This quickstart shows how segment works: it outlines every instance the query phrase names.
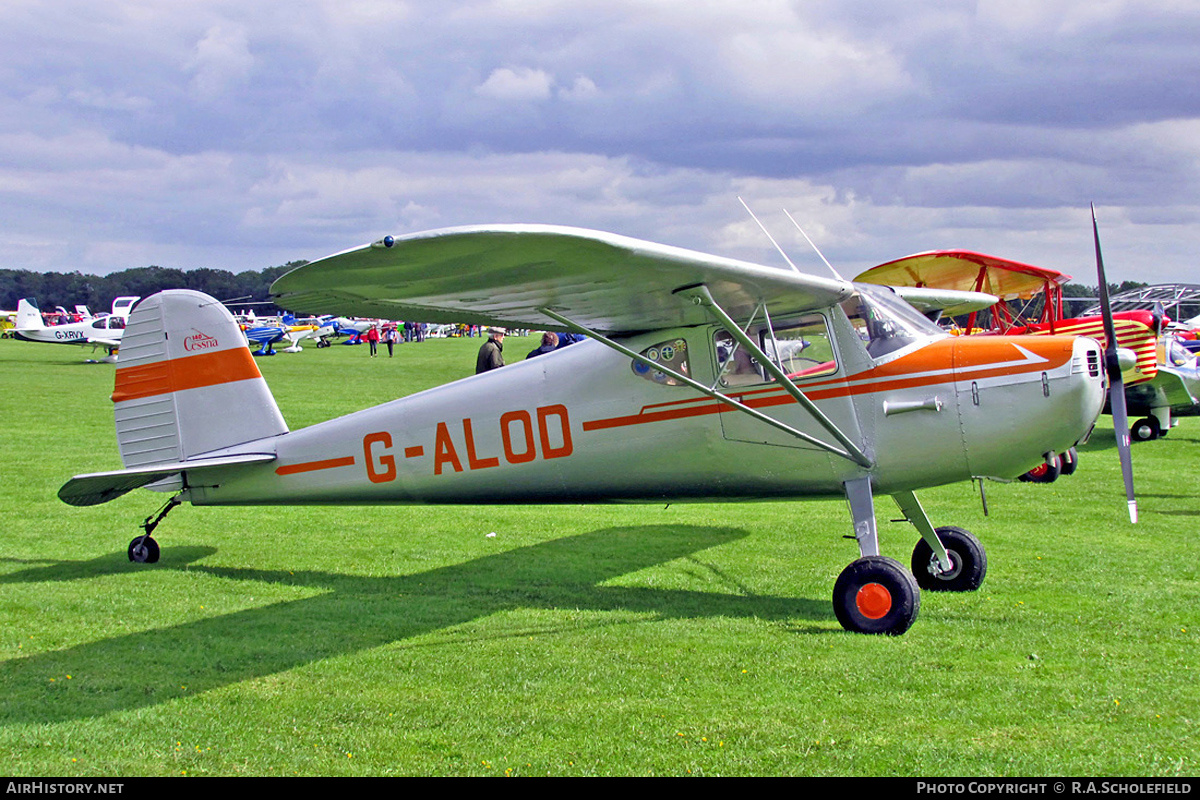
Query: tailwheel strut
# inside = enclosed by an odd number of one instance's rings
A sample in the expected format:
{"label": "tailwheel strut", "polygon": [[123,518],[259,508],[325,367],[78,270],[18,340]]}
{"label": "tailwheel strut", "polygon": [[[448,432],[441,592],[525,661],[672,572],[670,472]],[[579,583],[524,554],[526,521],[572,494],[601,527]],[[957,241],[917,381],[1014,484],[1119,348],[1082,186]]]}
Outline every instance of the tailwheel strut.
{"label": "tailwheel strut", "polygon": [[157,563],[160,556],[160,547],[151,535],[154,530],[163,520],[171,510],[183,502],[179,499],[183,491],[171,497],[158,512],[147,517],[141,525],[145,533],[131,540],[128,549],[128,557],[131,562],[140,563]]}

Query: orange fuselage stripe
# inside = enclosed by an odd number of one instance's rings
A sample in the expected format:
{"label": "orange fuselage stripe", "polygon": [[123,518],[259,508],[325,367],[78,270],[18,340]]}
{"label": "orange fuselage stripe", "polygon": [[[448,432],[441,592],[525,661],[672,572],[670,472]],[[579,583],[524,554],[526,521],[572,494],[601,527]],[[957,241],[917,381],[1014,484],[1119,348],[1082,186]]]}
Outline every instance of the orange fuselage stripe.
{"label": "orange fuselage stripe", "polygon": [[112,401],[117,402],[147,398],[179,391],[206,387],[262,377],[248,348],[238,347],[149,363],[117,368]]}
{"label": "orange fuselage stripe", "polygon": [[279,475],[288,475],[354,465],[356,459],[352,456],[337,458],[280,466],[274,471]]}
{"label": "orange fuselage stripe", "polygon": [[[1043,346],[1045,340],[997,339],[974,340],[969,347],[957,347],[956,369],[946,369],[949,351],[955,348],[955,340],[942,340],[911,356],[855,375],[813,382],[801,387],[810,401],[953,383],[962,379],[976,380],[1060,368],[1071,356],[1071,346]],[[648,406],[636,414],[586,421],[581,425],[584,431],[600,430],[652,422],[723,413],[734,410],[727,403],[706,397],[701,397]],[[742,392],[730,392],[731,397],[754,409],[796,403],[795,399],[779,387],[773,386]],[[1019,365],[1006,364],[1016,353],[1014,343],[1034,352],[1045,362],[1033,361]]]}

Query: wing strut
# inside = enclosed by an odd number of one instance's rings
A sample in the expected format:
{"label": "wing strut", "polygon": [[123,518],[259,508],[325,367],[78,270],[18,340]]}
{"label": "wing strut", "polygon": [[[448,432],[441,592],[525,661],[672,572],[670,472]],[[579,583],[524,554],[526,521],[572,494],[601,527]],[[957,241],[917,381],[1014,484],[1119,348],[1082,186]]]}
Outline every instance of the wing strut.
{"label": "wing strut", "polygon": [[711,311],[728,333],[754,356],[779,386],[795,399],[811,416],[845,448],[851,460],[870,470],[875,463],[790,380],[777,363],[766,354],[726,313],[712,297],[706,285],[701,285],[676,291],[680,295],[692,298],[693,302],[703,305]]}
{"label": "wing strut", "polygon": [[[811,407],[817,420],[847,446],[846,451],[794,428],[742,403],[725,394],[710,388],[684,375],[646,357],[572,320],[546,308],[539,308],[540,312],[573,331],[586,336],[636,361],[665,374],[705,395],[821,449],[870,469],[875,464],[854,445],[805,397],[801,405],[807,409]],[[770,363],[768,359],[757,346],[750,342],[750,352],[763,363]],[[750,341],[730,320],[732,327],[743,340]],[[799,393],[784,375],[783,380],[786,386]],[[777,367],[772,374],[779,372]]]}

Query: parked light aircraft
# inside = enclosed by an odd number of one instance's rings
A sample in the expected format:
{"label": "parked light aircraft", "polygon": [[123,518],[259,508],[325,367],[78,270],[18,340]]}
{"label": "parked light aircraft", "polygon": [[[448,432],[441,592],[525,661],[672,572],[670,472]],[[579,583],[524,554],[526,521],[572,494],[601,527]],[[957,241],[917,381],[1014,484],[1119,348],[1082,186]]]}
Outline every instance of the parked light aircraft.
{"label": "parked light aircraft", "polygon": [[[1179,389],[1180,376],[1167,373],[1160,378],[1160,336],[1164,323],[1164,315],[1145,310],[1128,310],[1105,315],[1099,312],[1074,318],[1064,318],[1062,286],[1072,277],[1061,272],[960,249],[919,253],[876,266],[860,274],[856,280],[874,284],[905,287],[983,290],[1000,298],[991,309],[990,326],[981,333],[1013,335],[1072,335],[1094,337],[1104,348],[1108,345],[1107,320],[1113,325],[1127,409],[1149,415],[1131,426],[1133,439],[1151,438],[1169,427],[1172,404],[1165,399],[1168,392],[1176,405],[1183,402]],[[1076,469],[1075,454],[1070,451],[1061,458],[1038,466],[1022,478],[1047,483]],[[1027,307],[1034,298],[1041,298],[1041,307],[1034,320],[1027,320],[1009,304],[1023,302]],[[978,314],[970,313],[965,333],[977,333]],[[1110,402],[1105,413],[1114,413]]]}
{"label": "parked light aircraft", "polygon": [[[551,226],[499,225],[446,229],[386,239],[306,265],[278,279],[271,290],[281,306],[370,317],[469,323],[577,332],[592,340],[297,431],[289,431],[235,323],[223,305],[196,291],[166,291],[141,301],[131,318],[113,391],[118,443],[125,469],[76,476],[61,487],[60,499],[77,506],[100,504],[141,486],[175,493],[128,548],[131,561],[155,562],[160,551],[150,533],[177,504],[560,503],[710,501],[846,497],[860,554],[837,578],[832,601],[837,618],[848,631],[901,634],[919,613],[920,589],[974,591],[986,576],[986,551],[971,533],[952,526],[935,528],[915,494],[918,489],[984,476],[1013,477],[1086,437],[1105,403],[1104,354],[1093,339],[1070,337],[951,337],[887,289],[748,263],[600,232]],[[873,497],[889,494],[920,535],[909,569],[880,553]]]}
{"label": "parked light aircraft", "polygon": [[[948,250],[916,254],[879,265],[863,272],[854,280],[904,289],[911,286],[926,289],[968,289],[993,294],[999,299],[991,306],[992,318],[986,333],[1021,335],[1060,334],[1090,336],[1105,344],[1104,315],[1097,313],[1075,318],[1064,318],[1062,287],[1072,277],[1058,271],[968,251]],[[1127,352],[1123,377],[1126,387],[1151,380],[1157,371],[1156,348],[1161,320],[1148,311],[1132,310],[1112,314],[1119,347]],[[1026,320],[1011,308],[1010,303],[1031,300],[1039,295],[1042,299],[1041,308],[1035,320]],[[966,332],[976,331],[978,313],[971,312],[966,327]]]}
{"label": "parked light aircraft", "polygon": [[12,332],[16,338],[31,342],[102,346],[108,351],[105,361],[113,362],[117,361],[116,352],[119,347],[130,311],[139,297],[118,297],[113,301],[112,314],[104,314],[79,322],[49,326],[45,324],[40,310],[34,300],[22,298],[19,302],[15,326]]}
{"label": "parked light aircraft", "polygon": [[243,326],[243,333],[249,343],[258,345],[258,349],[253,354],[257,356],[275,355],[274,344],[283,340],[288,332],[288,327],[281,325],[257,325],[253,326]]}
{"label": "parked light aircraft", "polygon": [[1146,441],[1166,435],[1177,422],[1176,417],[1200,415],[1200,364],[1196,353],[1187,349],[1181,340],[1169,334],[1160,337],[1158,345],[1158,360],[1156,374],[1152,380],[1125,388],[1129,411],[1134,414],[1145,415],[1131,426],[1131,436],[1134,441]]}

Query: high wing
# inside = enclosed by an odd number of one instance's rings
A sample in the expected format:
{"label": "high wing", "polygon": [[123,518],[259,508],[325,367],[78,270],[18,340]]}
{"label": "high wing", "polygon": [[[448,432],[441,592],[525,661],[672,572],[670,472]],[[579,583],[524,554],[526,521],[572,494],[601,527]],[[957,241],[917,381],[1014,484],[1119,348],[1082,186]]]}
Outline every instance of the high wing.
{"label": "high wing", "polygon": [[294,310],[393,319],[417,319],[428,322],[462,322],[554,330],[568,329],[541,310],[546,309],[602,334],[615,335],[712,322],[707,308],[675,291],[704,284],[714,299],[733,319],[748,319],[762,303],[774,314],[825,307],[849,297],[853,290],[849,282],[754,264],[597,231],[547,225],[491,225],[448,228],[385,239],[307,264],[279,278],[271,288],[276,303]]}

